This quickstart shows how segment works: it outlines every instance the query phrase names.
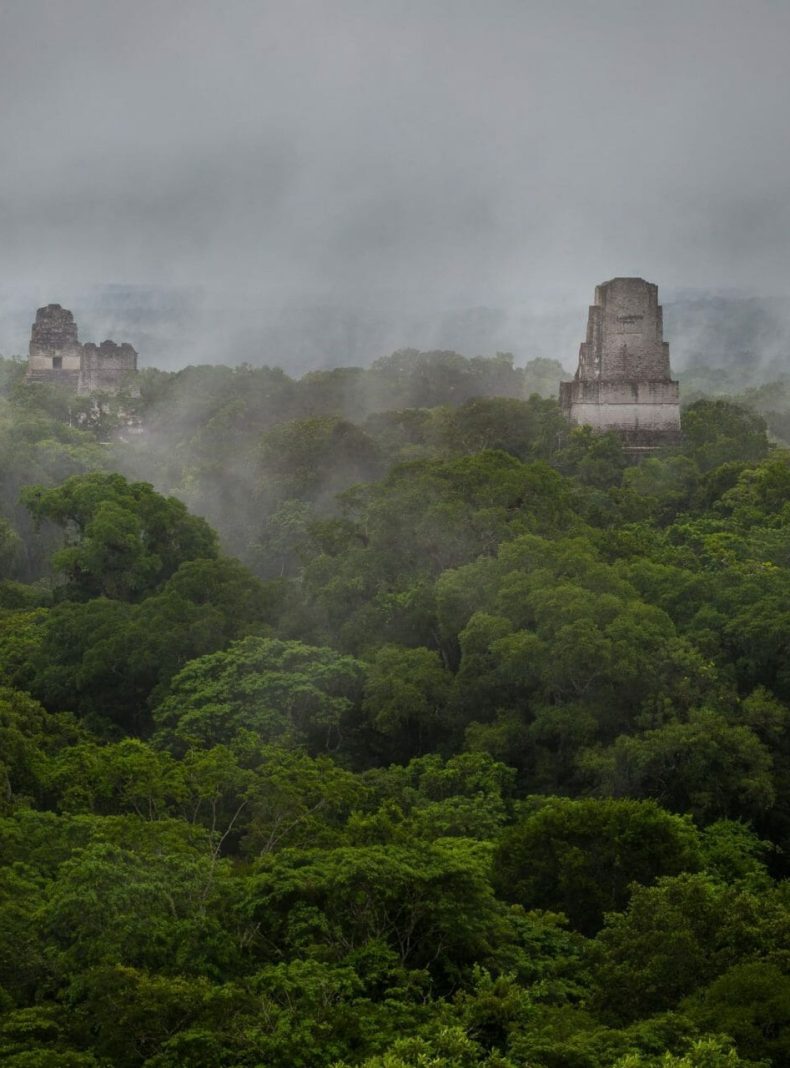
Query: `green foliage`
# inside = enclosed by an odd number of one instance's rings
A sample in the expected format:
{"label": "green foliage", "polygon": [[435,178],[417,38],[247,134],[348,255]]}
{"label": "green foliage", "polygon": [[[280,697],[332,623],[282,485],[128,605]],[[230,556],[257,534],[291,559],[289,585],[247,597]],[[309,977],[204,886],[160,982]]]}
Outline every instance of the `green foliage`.
{"label": "green foliage", "polygon": [[367,808],[373,812],[356,813],[349,826],[354,841],[379,841],[465,837],[491,841],[509,817],[515,777],[514,771],[483,753],[462,753],[445,761],[435,754],[414,759],[407,765],[393,765],[386,769],[370,770],[364,778],[369,791]]}
{"label": "green foliage", "polygon": [[[783,425],[784,391],[689,406],[683,446],[633,464],[615,436],[563,430],[554,398],[559,365],[403,351],[363,368],[316,372],[297,382],[275,368],[197,368],[140,375],[140,394],[96,411],[69,393],[21,385],[17,365],[0,367],[0,805],[0,1064],[138,1068],[486,1066],[490,1068],[713,1068],[786,1063],[790,988],[790,738],[788,458],[765,434]],[[145,434],[107,442],[124,406],[145,424]]]}
{"label": "green foliage", "polygon": [[781,895],[774,890],[757,894],[741,888],[724,886],[699,873],[662,879],[655,887],[635,887],[626,913],[612,914],[596,940],[596,1002],[608,1017],[620,1020],[635,1020],[651,1011],[673,1009],[681,999],[710,983],[737,963],[765,959],[785,968],[790,943],[790,912]]}
{"label": "green foliage", "polygon": [[731,1045],[729,1039],[705,1038],[694,1042],[685,1053],[678,1055],[667,1053],[658,1057],[644,1057],[638,1054],[629,1054],[617,1061],[612,1068],[641,1068],[641,1066],[654,1066],[654,1068],[742,1068],[760,1068],[768,1063],[742,1059]]}
{"label": "green foliage", "polygon": [[609,749],[585,753],[580,759],[592,773],[601,793],[609,796],[650,797],[672,811],[691,814],[702,824],[712,820],[760,816],[775,800],[770,753],[749,728],[728,722],[726,717],[707,710],[693,710],[687,722],[672,722],[641,735],[621,736]]}
{"label": "green foliage", "polygon": [[68,752],[82,740],[83,734],[74,720],[66,714],[51,714],[26,694],[9,689],[0,689],[0,812],[12,811],[21,805],[42,800],[46,794],[47,758],[62,749]]}
{"label": "green foliage", "polygon": [[692,996],[684,1008],[703,1030],[719,1029],[734,1039],[738,1049],[748,1057],[767,1060],[771,1063],[780,1064],[786,1062],[790,1053],[790,977],[774,964],[757,961],[735,965],[711,983],[708,988]]}
{"label": "green foliage", "polygon": [[566,442],[557,455],[557,464],[562,471],[569,474],[574,474],[583,485],[604,488],[617,485],[627,467],[628,461],[620,441],[614,433],[595,434],[590,427],[579,427],[566,434]]}
{"label": "green foliage", "polygon": [[423,353],[410,349],[404,349],[374,361],[369,372],[370,382],[368,389],[375,407],[390,409],[437,406],[452,398],[453,403],[460,404],[470,399],[483,396],[521,396],[524,391],[524,380],[520,371],[514,368],[512,354],[498,352],[495,357],[487,359],[480,357],[468,359],[452,351],[436,351]]}
{"label": "green foliage", "polygon": [[685,451],[698,465],[701,471],[705,472],[731,461],[756,461],[764,458],[769,450],[765,422],[760,416],[727,400],[699,400],[682,411],[681,424]]}
{"label": "green foliage", "polygon": [[575,800],[555,798],[538,805],[535,811],[510,827],[498,843],[494,863],[494,883],[501,895],[528,908],[557,908],[564,912],[575,927],[588,935],[595,932],[603,921],[604,913],[623,909],[629,900],[631,883],[650,885],[658,876],[696,870],[701,865],[699,838],[690,822],[671,816],[652,802]]}
{"label": "green foliage", "polygon": [[447,709],[453,678],[443,665],[437,653],[424,648],[408,649],[390,645],[379,649],[367,673],[363,706],[376,733],[388,741],[389,758],[405,762],[411,756],[434,750],[447,733]]}
{"label": "green foliage", "polygon": [[537,458],[549,459],[555,451],[557,437],[565,425],[554,401],[544,400],[535,395],[526,401],[509,398],[480,398],[470,401],[458,408],[444,409],[438,433],[439,448],[455,453],[467,454],[488,450],[503,450],[525,460]]}
{"label": "green foliage", "polygon": [[235,561],[222,559],[187,561],[159,592],[134,605],[101,597],[84,602],[59,601],[52,609],[11,613],[0,619],[0,663],[13,684],[26,687],[51,710],[67,709],[91,720],[98,730],[111,724],[144,733],[150,728],[149,708],[157,702],[173,674],[188,660],[215,650],[249,631],[262,629],[275,612],[276,597]]}
{"label": "green foliage", "polygon": [[240,731],[253,731],[263,742],[283,738],[293,741],[305,740],[314,750],[335,750],[361,695],[364,667],[351,657],[341,656],[327,648],[315,648],[302,643],[250,637],[233,644],[226,650],[203,657],[187,665],[172,681],[168,695],[154,713],[159,743],[175,749],[231,743]]}
{"label": "green foliage", "polygon": [[65,596],[75,599],[103,596],[123,600],[138,600],[161,586],[185,561],[216,556],[216,537],[205,522],[188,514],[185,506],[174,498],[164,499],[145,483],[128,483],[121,475],[97,473],[69,478],[58,488],[48,490],[38,486],[28,488],[24,494],[25,502],[37,520],[46,519],[65,528],[68,544],[53,557],[53,566],[66,577]]}
{"label": "green foliage", "polygon": [[[379,470],[375,444],[364,432],[351,423],[335,418],[323,417],[280,424],[263,435],[261,449],[262,474],[265,480],[265,492],[276,500],[286,498],[313,499],[322,494],[332,495],[357,482],[370,480]],[[338,469],[342,469],[342,477],[338,477]]]}
{"label": "green foliage", "polygon": [[[398,966],[414,969],[430,969],[441,983],[456,982],[469,960],[487,961],[495,954],[497,935],[505,930],[501,907],[495,900],[488,877],[489,850],[483,845],[463,839],[448,839],[417,846],[361,846],[334,850],[282,851],[259,862],[247,886],[247,912],[273,938],[295,951],[332,961],[382,945],[393,955]],[[436,945],[442,945],[441,959],[436,956]]]}

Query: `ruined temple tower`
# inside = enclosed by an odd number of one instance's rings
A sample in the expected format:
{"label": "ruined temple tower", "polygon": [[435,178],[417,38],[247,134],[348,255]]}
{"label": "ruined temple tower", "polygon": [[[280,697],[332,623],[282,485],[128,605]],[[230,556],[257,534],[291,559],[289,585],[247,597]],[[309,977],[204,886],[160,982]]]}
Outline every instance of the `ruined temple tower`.
{"label": "ruined temple tower", "polygon": [[670,376],[669,345],[663,339],[662,309],[658,302],[658,286],[639,278],[615,278],[596,287],[594,304],[589,309],[586,341],[581,344],[578,367],[574,380],[560,385],[560,405],[572,426],[587,425],[600,432],[615,431],[621,435],[628,450],[634,453],[648,453],[661,446],[677,443],[680,439],[679,386]]}
{"label": "ruined temple tower", "polygon": [[31,333],[27,377],[29,382],[52,382],[69,386],[81,393],[116,392],[127,384],[137,369],[137,352],[127,343],[120,344],[107,340],[98,345],[91,343],[81,344],[78,339],[77,325],[71,312],[56,303],[38,309]]}
{"label": "ruined temple tower", "polygon": [[51,304],[38,310],[31,334],[27,376],[28,380],[59,382],[77,387],[82,361],[82,346],[79,342],[77,327],[71,312],[56,304]]}

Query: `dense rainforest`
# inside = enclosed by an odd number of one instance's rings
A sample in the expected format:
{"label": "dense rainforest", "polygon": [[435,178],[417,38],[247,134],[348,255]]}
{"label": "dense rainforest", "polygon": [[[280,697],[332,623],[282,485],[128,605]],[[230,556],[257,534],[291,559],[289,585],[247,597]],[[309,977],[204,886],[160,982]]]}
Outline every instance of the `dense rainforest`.
{"label": "dense rainforest", "polygon": [[684,444],[634,465],[614,437],[566,430],[555,401],[560,365],[404,351],[363,368],[316,372],[295,381],[279,369],[211,367],[141,373],[138,392],[95,400],[25,383],[20,361],[0,361],[0,1065],[10,1068],[639,1068],[733,1068],[790,1064],[790,420],[790,380],[717,395],[718,376],[698,369],[685,385]]}

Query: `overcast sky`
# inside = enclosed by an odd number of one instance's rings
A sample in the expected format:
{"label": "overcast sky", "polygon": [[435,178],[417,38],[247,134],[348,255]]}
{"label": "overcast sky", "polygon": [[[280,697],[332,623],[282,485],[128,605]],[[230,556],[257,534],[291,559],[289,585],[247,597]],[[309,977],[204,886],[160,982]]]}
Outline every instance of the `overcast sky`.
{"label": "overcast sky", "polygon": [[324,295],[354,303],[368,300],[486,304],[528,295],[538,300],[561,294],[588,304],[595,283],[614,275],[641,274],[665,287],[736,288],[781,294],[790,293],[790,4],[784,0],[476,0],[254,0],[0,0],[0,286],[28,283],[56,292],[64,285],[119,282],[238,287],[255,294]]}

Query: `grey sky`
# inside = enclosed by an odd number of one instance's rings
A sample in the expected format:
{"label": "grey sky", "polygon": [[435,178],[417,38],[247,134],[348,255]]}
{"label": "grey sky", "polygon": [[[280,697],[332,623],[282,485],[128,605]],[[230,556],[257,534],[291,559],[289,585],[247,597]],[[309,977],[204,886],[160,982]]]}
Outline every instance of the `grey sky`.
{"label": "grey sky", "polygon": [[595,283],[616,274],[640,274],[666,287],[734,287],[782,294],[790,292],[790,63],[790,5],[782,0],[583,0],[388,0],[256,0],[0,0],[0,286],[29,285],[55,293],[74,285],[117,282],[234,287],[269,297],[325,295],[348,302],[471,303],[566,299],[587,304]]}

